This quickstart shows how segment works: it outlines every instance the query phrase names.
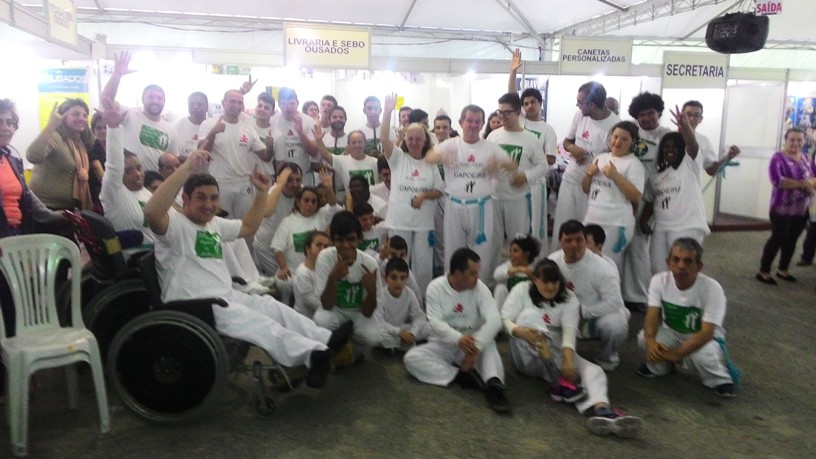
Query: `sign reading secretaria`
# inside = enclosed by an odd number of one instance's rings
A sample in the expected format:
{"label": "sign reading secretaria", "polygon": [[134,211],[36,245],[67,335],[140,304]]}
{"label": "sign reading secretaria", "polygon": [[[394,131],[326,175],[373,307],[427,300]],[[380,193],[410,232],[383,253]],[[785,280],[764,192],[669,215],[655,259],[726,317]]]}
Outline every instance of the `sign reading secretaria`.
{"label": "sign reading secretaria", "polygon": [[605,75],[629,75],[631,67],[632,40],[576,38],[572,37],[562,37],[560,49],[560,74],[591,75],[601,73]]}
{"label": "sign reading secretaria", "polygon": [[370,30],[357,28],[341,28],[321,26],[292,24],[286,24],[284,28],[284,51],[286,65],[296,65],[300,67],[359,68],[369,68],[371,42],[370,35]]}
{"label": "sign reading secretaria", "polygon": [[761,16],[766,15],[773,15],[782,13],[782,0],[770,1],[766,1],[756,0],[756,14]]}
{"label": "sign reading secretaria", "polygon": [[726,88],[729,60],[729,55],[706,52],[687,53],[666,51],[663,56],[662,77],[662,88]]}

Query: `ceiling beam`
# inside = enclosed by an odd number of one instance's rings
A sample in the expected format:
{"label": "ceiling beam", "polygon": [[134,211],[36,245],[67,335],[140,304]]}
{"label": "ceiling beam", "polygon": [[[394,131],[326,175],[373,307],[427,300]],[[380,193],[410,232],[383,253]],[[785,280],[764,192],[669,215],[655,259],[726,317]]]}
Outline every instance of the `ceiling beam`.
{"label": "ceiling beam", "polygon": [[625,11],[629,8],[628,7],[624,7],[620,5],[614,3],[608,0],[596,0],[599,2],[612,7],[620,11]]}
{"label": "ceiling beam", "polygon": [[399,26],[399,30],[403,30],[417,2],[417,0],[412,0],[410,5],[400,25]]}
{"label": "ceiling beam", "polygon": [[498,4],[507,10],[508,14],[516,20],[533,39],[534,37],[540,48],[546,49],[548,45],[544,37],[538,32],[534,28],[515,4],[512,0],[495,0]]}

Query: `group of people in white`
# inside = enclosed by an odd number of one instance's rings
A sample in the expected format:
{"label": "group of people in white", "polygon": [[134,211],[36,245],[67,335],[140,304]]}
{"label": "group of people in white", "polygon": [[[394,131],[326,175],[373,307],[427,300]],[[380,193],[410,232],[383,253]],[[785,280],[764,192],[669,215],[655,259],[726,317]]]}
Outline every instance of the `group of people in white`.
{"label": "group of people in white", "polygon": [[[331,95],[318,102],[316,119],[299,111],[296,91],[281,87],[277,99],[263,92],[251,117],[245,112],[244,97],[255,82],[225,92],[222,116],[207,118],[207,96],[197,92],[189,96],[189,116],[171,125],[161,119],[165,95],[158,85],[145,88],[142,109],[123,109],[114,101],[121,78],[130,73],[127,52],[116,57],[114,73],[102,93],[102,115],[107,125],[107,156],[101,198],[105,213],[117,230],[140,229],[154,245],[164,301],[211,297],[226,299],[228,307],[213,306],[218,332],[259,345],[284,366],[307,366],[306,385],[322,388],[333,362],[342,354],[354,360],[366,346],[403,352],[406,370],[422,382],[446,387],[453,382],[483,391],[491,408],[508,413],[503,363],[494,339],[502,330],[509,338],[509,354],[518,372],[545,380],[552,399],[575,404],[594,433],[630,437],[638,432],[642,420],[611,407],[605,374],[620,364],[619,347],[628,338],[630,311],[646,310],[644,330],[639,335],[646,359],[637,372],[644,377],[664,376],[677,367],[696,371],[703,383],[722,397],[734,397],[738,376],[725,351],[723,323],[727,301],[719,284],[702,273],[702,244],[707,232],[700,181],[703,168],[711,174],[740,151],[734,146],[721,159],[695,127],[702,121],[702,105],[692,100],[670,112],[676,131],[659,125],[665,106],[660,96],[646,92],[634,97],[627,111],[635,121],[622,121],[608,106],[604,86],[593,81],[578,87],[575,119],[561,144],[570,158],[558,192],[551,242],[548,237],[547,176],[559,153],[555,130],[541,119],[542,94],[535,88],[516,93],[515,75],[522,62],[517,51],[512,60],[508,92],[497,99],[500,126],[484,138],[485,110],[472,104],[461,109],[455,138],[449,116],[441,114],[429,125],[427,112],[397,107],[397,94],[367,98],[362,106],[368,122],[360,129],[346,132],[346,112]],[[600,339],[599,352],[590,360],[576,353],[579,339]],[[164,180],[146,189],[142,167],[158,170]],[[392,127],[392,116],[399,109],[399,125]],[[500,264],[500,251],[507,246],[507,260]],[[273,285],[279,299],[264,293]]]}

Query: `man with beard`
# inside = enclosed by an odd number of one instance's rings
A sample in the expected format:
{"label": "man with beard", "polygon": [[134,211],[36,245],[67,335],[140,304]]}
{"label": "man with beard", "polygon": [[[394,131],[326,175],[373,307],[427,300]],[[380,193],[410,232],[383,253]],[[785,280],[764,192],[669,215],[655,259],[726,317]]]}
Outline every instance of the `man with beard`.
{"label": "man with beard", "polygon": [[302,116],[298,108],[299,104],[297,94],[293,89],[284,87],[279,90],[278,100],[281,111],[274,116],[271,120],[272,137],[274,138],[274,159],[277,168],[282,162],[294,162],[304,171],[303,182],[305,186],[314,186],[314,176],[310,173],[312,169],[311,162],[319,162],[319,154],[318,147],[315,141],[314,130],[316,123],[309,116]]}
{"label": "man with beard", "polygon": [[347,144],[347,134],[344,130],[347,118],[346,110],[340,106],[336,106],[331,109],[329,117],[330,123],[330,128],[324,136],[323,141],[329,151],[334,155],[343,155]]}
{"label": "man with beard", "polygon": [[[169,123],[163,120],[161,116],[165,102],[165,95],[163,89],[157,85],[149,85],[143,90],[142,99],[143,108],[141,111],[134,109],[129,109],[122,123],[124,148],[135,153],[146,170],[158,170],[158,160],[162,153],[167,152],[178,154],[178,150],[175,133]],[[128,68],[132,56],[127,51],[114,56],[114,69],[113,74],[100,95],[102,100],[114,100],[122,77],[135,71]]]}

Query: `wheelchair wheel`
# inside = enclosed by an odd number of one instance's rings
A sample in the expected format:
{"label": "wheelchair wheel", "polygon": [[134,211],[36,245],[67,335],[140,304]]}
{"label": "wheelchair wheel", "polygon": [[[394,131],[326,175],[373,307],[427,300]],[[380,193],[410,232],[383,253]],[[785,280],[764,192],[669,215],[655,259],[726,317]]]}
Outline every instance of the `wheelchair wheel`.
{"label": "wheelchair wheel", "polygon": [[211,327],[196,317],[177,311],[164,310],[151,312],[140,316],[127,323],[116,335],[111,344],[107,360],[107,371],[114,388],[126,405],[139,415],[151,421],[166,424],[186,423],[199,417],[213,407],[219,398],[226,384],[229,364],[226,350],[221,339]]}
{"label": "wheelchair wheel", "polygon": [[263,419],[270,419],[274,414],[277,408],[277,404],[275,400],[270,396],[266,396],[260,397],[256,397],[254,406],[256,415]]}
{"label": "wheelchair wheel", "polygon": [[142,281],[138,279],[129,279],[106,287],[93,296],[83,308],[83,320],[87,328],[96,336],[99,346],[101,357],[105,361],[110,344],[120,329],[132,319],[149,311],[149,296]]}

